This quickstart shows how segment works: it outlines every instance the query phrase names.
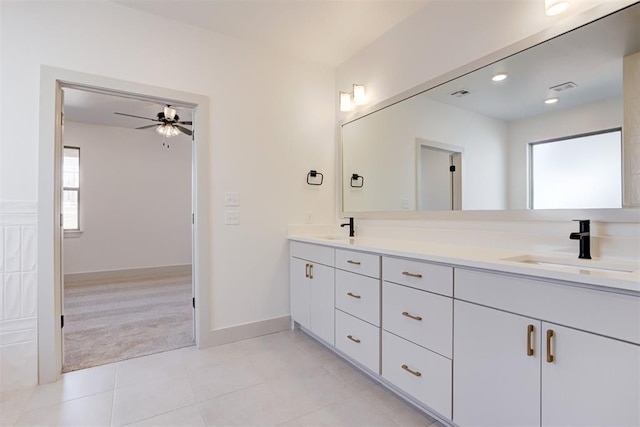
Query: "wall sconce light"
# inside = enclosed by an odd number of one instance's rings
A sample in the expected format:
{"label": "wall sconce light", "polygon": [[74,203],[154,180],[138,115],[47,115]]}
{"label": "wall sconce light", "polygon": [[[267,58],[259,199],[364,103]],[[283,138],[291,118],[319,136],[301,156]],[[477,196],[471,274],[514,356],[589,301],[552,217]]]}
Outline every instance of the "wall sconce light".
{"label": "wall sconce light", "polygon": [[358,84],[353,84],[352,92],[339,92],[340,102],[340,111],[350,111],[353,107],[353,105],[363,105],[366,101],[366,95],[365,86]]}
{"label": "wall sconce light", "polygon": [[570,5],[570,1],[566,0],[545,0],[545,11],[546,15],[551,16],[557,15],[565,11]]}

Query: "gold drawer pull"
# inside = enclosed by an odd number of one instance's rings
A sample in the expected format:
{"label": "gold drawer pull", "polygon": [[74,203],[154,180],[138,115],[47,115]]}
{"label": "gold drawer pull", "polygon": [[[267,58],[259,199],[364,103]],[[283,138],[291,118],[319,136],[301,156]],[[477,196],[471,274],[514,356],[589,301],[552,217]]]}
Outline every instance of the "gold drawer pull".
{"label": "gold drawer pull", "polygon": [[347,263],[357,265],[361,265],[361,262],[357,261],[349,260],[347,260]]}
{"label": "gold drawer pull", "polygon": [[555,357],[551,350],[552,341],[554,337],[554,331],[550,329],[548,329],[546,335],[547,355],[546,359],[547,363],[553,363],[555,359]]}
{"label": "gold drawer pull", "polygon": [[408,317],[415,320],[420,321],[422,320],[422,317],[420,316],[416,316],[412,315],[409,313],[405,311],[406,312],[402,312],[402,315],[406,317]]}
{"label": "gold drawer pull", "polygon": [[361,298],[361,296],[356,294],[351,293],[353,292],[348,292],[347,295],[354,298],[359,299]]}
{"label": "gold drawer pull", "polygon": [[313,279],[313,264],[309,264],[309,278],[312,279]]}
{"label": "gold drawer pull", "polygon": [[417,371],[414,371],[410,369],[407,365],[403,365],[400,367],[406,371],[412,374],[417,377],[419,377],[422,375],[421,372]]}
{"label": "gold drawer pull", "polygon": [[360,343],[362,341],[359,339],[355,338],[351,335],[348,335],[347,338],[356,343]]}
{"label": "gold drawer pull", "polygon": [[310,268],[310,264],[307,263],[305,266],[305,277],[308,278],[310,277],[309,268]]}
{"label": "gold drawer pull", "polygon": [[535,328],[534,330],[534,325],[529,324],[527,328],[527,356],[533,356],[534,354],[534,349],[532,339],[534,334]]}
{"label": "gold drawer pull", "polygon": [[422,278],[422,274],[418,273],[411,273],[403,270],[402,275],[412,277],[418,278]]}

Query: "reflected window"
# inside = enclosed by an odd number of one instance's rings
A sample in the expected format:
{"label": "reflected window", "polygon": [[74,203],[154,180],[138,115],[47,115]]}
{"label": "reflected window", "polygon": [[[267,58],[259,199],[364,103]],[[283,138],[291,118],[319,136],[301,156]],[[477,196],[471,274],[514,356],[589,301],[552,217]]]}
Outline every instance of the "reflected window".
{"label": "reflected window", "polygon": [[530,182],[531,208],[537,209],[621,208],[622,204],[622,147],[621,128],[530,144]]}
{"label": "reflected window", "polygon": [[79,207],[80,181],[79,177],[80,173],[80,148],[76,147],[71,147],[65,146],[63,156],[63,195],[62,200],[63,230],[79,230]]}

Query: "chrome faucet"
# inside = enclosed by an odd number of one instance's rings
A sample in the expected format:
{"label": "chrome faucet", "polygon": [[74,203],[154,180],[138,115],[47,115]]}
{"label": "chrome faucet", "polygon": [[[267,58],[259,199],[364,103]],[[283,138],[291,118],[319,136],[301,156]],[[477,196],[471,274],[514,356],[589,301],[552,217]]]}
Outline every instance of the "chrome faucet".
{"label": "chrome faucet", "polygon": [[350,217],[348,223],[344,223],[339,226],[342,227],[349,226],[349,237],[354,237],[355,235],[354,222],[354,218],[352,217]]}
{"label": "chrome faucet", "polygon": [[579,259],[591,259],[590,250],[590,220],[573,220],[579,222],[579,232],[572,232],[569,237],[570,239],[575,240],[579,240]]}

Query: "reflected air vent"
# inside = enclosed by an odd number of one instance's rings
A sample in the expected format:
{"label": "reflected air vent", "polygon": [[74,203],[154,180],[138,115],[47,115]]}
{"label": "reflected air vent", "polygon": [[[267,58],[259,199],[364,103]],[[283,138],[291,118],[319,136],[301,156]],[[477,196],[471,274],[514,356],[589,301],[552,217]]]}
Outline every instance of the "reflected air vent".
{"label": "reflected air vent", "polygon": [[560,92],[575,88],[577,86],[575,83],[571,82],[567,82],[554,86],[550,87],[549,89],[555,92]]}
{"label": "reflected air vent", "polygon": [[459,90],[454,92],[449,95],[453,96],[457,98],[460,98],[470,94],[471,93],[467,90],[465,89],[461,89]]}

